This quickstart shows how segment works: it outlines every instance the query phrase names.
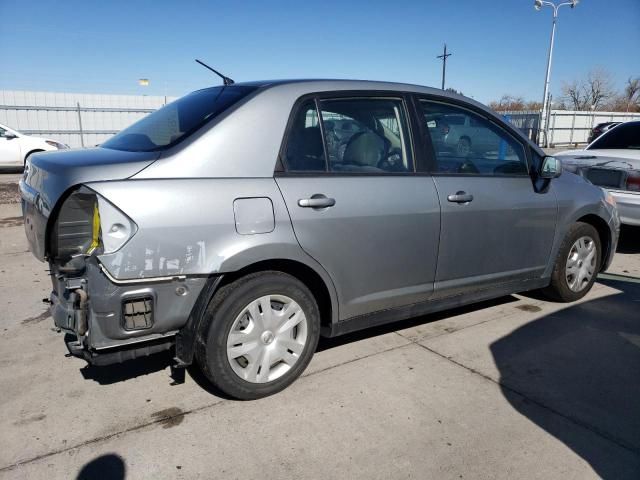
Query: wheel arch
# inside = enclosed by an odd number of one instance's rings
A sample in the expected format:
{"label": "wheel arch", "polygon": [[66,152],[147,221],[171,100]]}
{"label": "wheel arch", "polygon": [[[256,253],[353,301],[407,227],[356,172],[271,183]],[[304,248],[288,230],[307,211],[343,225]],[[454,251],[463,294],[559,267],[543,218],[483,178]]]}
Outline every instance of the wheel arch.
{"label": "wheel arch", "polygon": [[38,153],[46,151],[45,150],[41,148],[35,148],[28,151],[23,158],[23,164],[27,165],[26,164],[26,161],[31,154]]}
{"label": "wheel arch", "polygon": [[334,289],[332,294],[333,285],[328,283],[318,271],[301,261],[281,258],[257,261],[234,271],[210,276],[200,294],[192,310],[186,323],[176,335],[175,354],[176,365],[184,367],[191,364],[194,356],[196,339],[200,328],[201,320],[215,294],[221,287],[249,274],[264,271],[277,271],[289,274],[303,283],[311,292],[318,304],[321,321],[321,335],[327,336],[331,335],[333,323],[338,320],[338,302]]}
{"label": "wheel arch", "polygon": [[602,249],[599,271],[601,271],[606,263],[606,260],[609,256],[612,243],[611,234],[611,230],[607,222],[599,216],[595,214],[588,214],[582,216],[575,221],[588,224],[595,228],[598,233]]}
{"label": "wheel arch", "polygon": [[240,278],[249,274],[264,271],[277,271],[288,274],[292,276],[304,284],[311,292],[317,302],[320,313],[322,332],[324,333],[328,332],[333,322],[337,320],[338,307],[336,298],[330,294],[329,287],[324,279],[315,269],[304,263],[297,260],[286,259],[272,259],[259,261],[246,266],[236,271],[224,274],[219,286],[219,288]]}

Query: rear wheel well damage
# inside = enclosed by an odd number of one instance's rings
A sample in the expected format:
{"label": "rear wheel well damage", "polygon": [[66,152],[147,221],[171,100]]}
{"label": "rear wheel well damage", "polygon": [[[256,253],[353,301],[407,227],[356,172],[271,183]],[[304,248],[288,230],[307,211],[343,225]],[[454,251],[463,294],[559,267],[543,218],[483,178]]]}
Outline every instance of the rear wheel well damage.
{"label": "rear wheel well damage", "polygon": [[302,263],[296,261],[281,259],[283,260],[268,260],[255,263],[235,272],[224,274],[222,281],[219,287],[223,286],[249,274],[264,271],[278,271],[291,275],[303,283],[312,293],[318,305],[322,327],[330,327],[332,323],[332,316],[333,312],[330,293],[325,283],[318,273],[308,266]]}
{"label": "rear wheel well damage", "polygon": [[588,224],[594,227],[598,233],[602,249],[600,270],[602,269],[606,262],[611,246],[611,231],[607,222],[599,216],[593,214],[589,214],[578,219],[577,222],[580,222]]}
{"label": "rear wheel well damage", "polygon": [[288,274],[300,281],[311,291],[317,303],[320,314],[322,333],[327,332],[331,330],[333,310],[330,293],[327,286],[321,276],[309,266],[296,261],[280,259],[257,262],[236,271],[210,277],[195,304],[184,327],[176,335],[176,359],[177,366],[186,366],[192,364],[195,348],[195,344],[201,325],[202,318],[215,294],[220,288],[250,274],[265,271],[276,271]]}

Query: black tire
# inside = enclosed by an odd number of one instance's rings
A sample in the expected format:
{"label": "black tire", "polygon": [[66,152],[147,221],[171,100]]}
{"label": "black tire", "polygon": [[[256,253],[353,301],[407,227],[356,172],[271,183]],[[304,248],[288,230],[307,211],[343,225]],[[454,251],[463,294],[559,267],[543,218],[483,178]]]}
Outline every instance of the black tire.
{"label": "black tire", "polygon": [[[302,282],[287,274],[275,271],[267,271],[247,275],[219,289],[210,303],[204,315],[196,343],[196,360],[205,377],[216,388],[227,395],[240,400],[249,400],[261,398],[277,393],[291,384],[301,375],[308,365],[316,349],[320,334],[320,316],[317,304],[311,292]],[[307,337],[305,345],[298,359],[286,373],[272,381],[264,383],[253,383],[245,380],[235,373],[227,356],[227,339],[236,318],[249,303],[265,295],[284,295],[294,300],[302,308],[307,320]]]}
{"label": "black tire", "polygon": [[[582,222],[578,222],[571,226],[559,250],[558,254],[551,277],[551,281],[550,285],[540,291],[548,299],[561,302],[573,302],[583,297],[590,291],[597,276],[601,263],[602,248],[599,236],[597,230],[591,225]],[[566,267],[570,251],[575,242],[582,237],[589,237],[593,241],[596,248],[595,263],[595,270],[590,280],[577,292],[570,288],[566,277]]]}

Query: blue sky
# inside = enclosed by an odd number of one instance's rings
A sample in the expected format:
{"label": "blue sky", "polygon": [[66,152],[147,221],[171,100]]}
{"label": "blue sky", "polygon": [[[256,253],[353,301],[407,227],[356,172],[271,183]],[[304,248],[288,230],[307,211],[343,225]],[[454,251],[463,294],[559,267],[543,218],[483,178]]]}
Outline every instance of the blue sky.
{"label": "blue sky", "polygon": [[[448,63],[447,84],[485,103],[507,93],[537,100],[541,99],[551,22],[551,9],[535,12],[532,0],[484,0],[309,1],[134,1],[30,1],[0,0],[0,43],[2,50],[0,69],[0,89],[43,90],[75,92],[159,94],[179,95],[219,81],[192,60],[199,57],[238,81],[277,78],[357,78],[395,81],[440,86],[441,64],[436,58],[446,41],[453,54]],[[576,9],[561,8],[554,55],[551,93],[559,95],[562,82],[578,78],[597,66],[609,69],[618,88],[631,76],[640,76],[640,0],[582,0]],[[138,78],[150,78],[150,87],[137,86]]]}

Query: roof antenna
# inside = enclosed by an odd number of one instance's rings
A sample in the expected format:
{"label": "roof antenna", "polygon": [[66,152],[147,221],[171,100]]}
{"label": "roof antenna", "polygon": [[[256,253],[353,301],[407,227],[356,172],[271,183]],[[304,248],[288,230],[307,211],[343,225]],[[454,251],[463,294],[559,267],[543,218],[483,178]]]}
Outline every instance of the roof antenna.
{"label": "roof antenna", "polygon": [[221,77],[225,86],[231,85],[235,83],[231,78],[227,77],[198,59],[195,59],[195,61],[203,66],[213,72],[220,77]]}

